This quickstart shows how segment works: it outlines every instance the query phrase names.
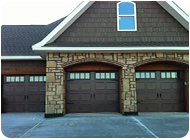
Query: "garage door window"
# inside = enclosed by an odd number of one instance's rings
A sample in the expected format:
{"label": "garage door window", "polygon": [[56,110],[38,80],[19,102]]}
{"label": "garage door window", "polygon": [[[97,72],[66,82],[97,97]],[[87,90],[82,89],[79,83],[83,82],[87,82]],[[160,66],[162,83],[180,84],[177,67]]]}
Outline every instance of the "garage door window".
{"label": "garage door window", "polygon": [[180,76],[179,72],[161,72],[161,78],[164,79],[175,78],[173,79],[178,78],[180,77]]}
{"label": "garage door window", "polygon": [[32,82],[46,82],[46,76],[30,76],[29,81]]}
{"label": "garage door window", "polygon": [[7,76],[6,78],[6,82],[24,82],[24,76]]}
{"label": "garage door window", "polygon": [[100,73],[96,73],[95,76],[96,79],[115,79],[116,77],[114,72],[102,72]]}
{"label": "garage door window", "polygon": [[155,78],[155,72],[136,72],[136,78]]}
{"label": "garage door window", "polygon": [[74,80],[81,79],[90,79],[90,73],[70,73],[70,79],[76,79]]}

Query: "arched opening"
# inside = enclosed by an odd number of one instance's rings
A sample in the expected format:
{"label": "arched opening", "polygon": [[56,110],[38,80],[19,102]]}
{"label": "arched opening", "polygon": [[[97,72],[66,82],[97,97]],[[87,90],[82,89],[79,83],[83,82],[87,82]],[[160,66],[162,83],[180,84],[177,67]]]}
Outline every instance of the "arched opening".
{"label": "arched opening", "polygon": [[65,113],[80,113],[103,112],[122,112],[121,107],[121,82],[121,66],[109,63],[93,61],[92,62],[86,61],[88,62],[77,63],[68,66],[64,68],[65,70],[65,75],[66,73],[65,80]]}
{"label": "arched opening", "polygon": [[68,71],[116,71],[122,68],[116,65],[110,64],[99,62],[84,62],[86,63],[81,63],[66,67],[65,70]]}
{"label": "arched opening", "polygon": [[136,79],[137,101],[137,108],[139,112],[185,112],[185,111],[189,112],[189,103],[188,105],[189,99],[189,72],[188,74],[189,67],[187,64],[178,62],[176,61],[158,61],[154,62],[151,62],[140,65],[139,65],[135,68],[136,74]]}

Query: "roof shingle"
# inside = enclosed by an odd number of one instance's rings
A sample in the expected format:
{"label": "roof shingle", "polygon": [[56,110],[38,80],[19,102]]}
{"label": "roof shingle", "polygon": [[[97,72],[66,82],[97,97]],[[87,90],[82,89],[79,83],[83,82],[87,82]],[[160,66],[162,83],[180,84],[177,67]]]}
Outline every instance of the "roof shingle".
{"label": "roof shingle", "polygon": [[58,24],[64,20],[64,18],[62,18],[50,24],[46,25],[2,25],[1,28],[1,56],[37,56],[37,54],[32,50],[31,46],[39,42],[49,34]]}

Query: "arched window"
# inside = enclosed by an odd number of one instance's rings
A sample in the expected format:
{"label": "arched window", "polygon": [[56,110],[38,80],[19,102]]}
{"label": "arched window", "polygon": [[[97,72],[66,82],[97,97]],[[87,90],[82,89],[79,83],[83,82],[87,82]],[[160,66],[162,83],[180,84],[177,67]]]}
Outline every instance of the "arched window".
{"label": "arched window", "polygon": [[120,2],[118,3],[117,4],[117,30],[120,31],[135,31],[137,30],[136,17],[136,4],[133,2]]}

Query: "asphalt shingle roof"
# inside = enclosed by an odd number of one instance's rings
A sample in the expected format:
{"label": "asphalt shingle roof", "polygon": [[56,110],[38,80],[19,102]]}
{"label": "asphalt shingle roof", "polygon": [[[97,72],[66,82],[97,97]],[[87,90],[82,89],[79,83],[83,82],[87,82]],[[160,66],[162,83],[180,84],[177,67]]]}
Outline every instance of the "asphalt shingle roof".
{"label": "asphalt shingle roof", "polygon": [[32,50],[31,46],[39,42],[49,34],[58,24],[64,20],[64,18],[62,18],[50,24],[46,25],[2,25],[1,28],[1,55],[4,56],[37,56],[37,54]]}

